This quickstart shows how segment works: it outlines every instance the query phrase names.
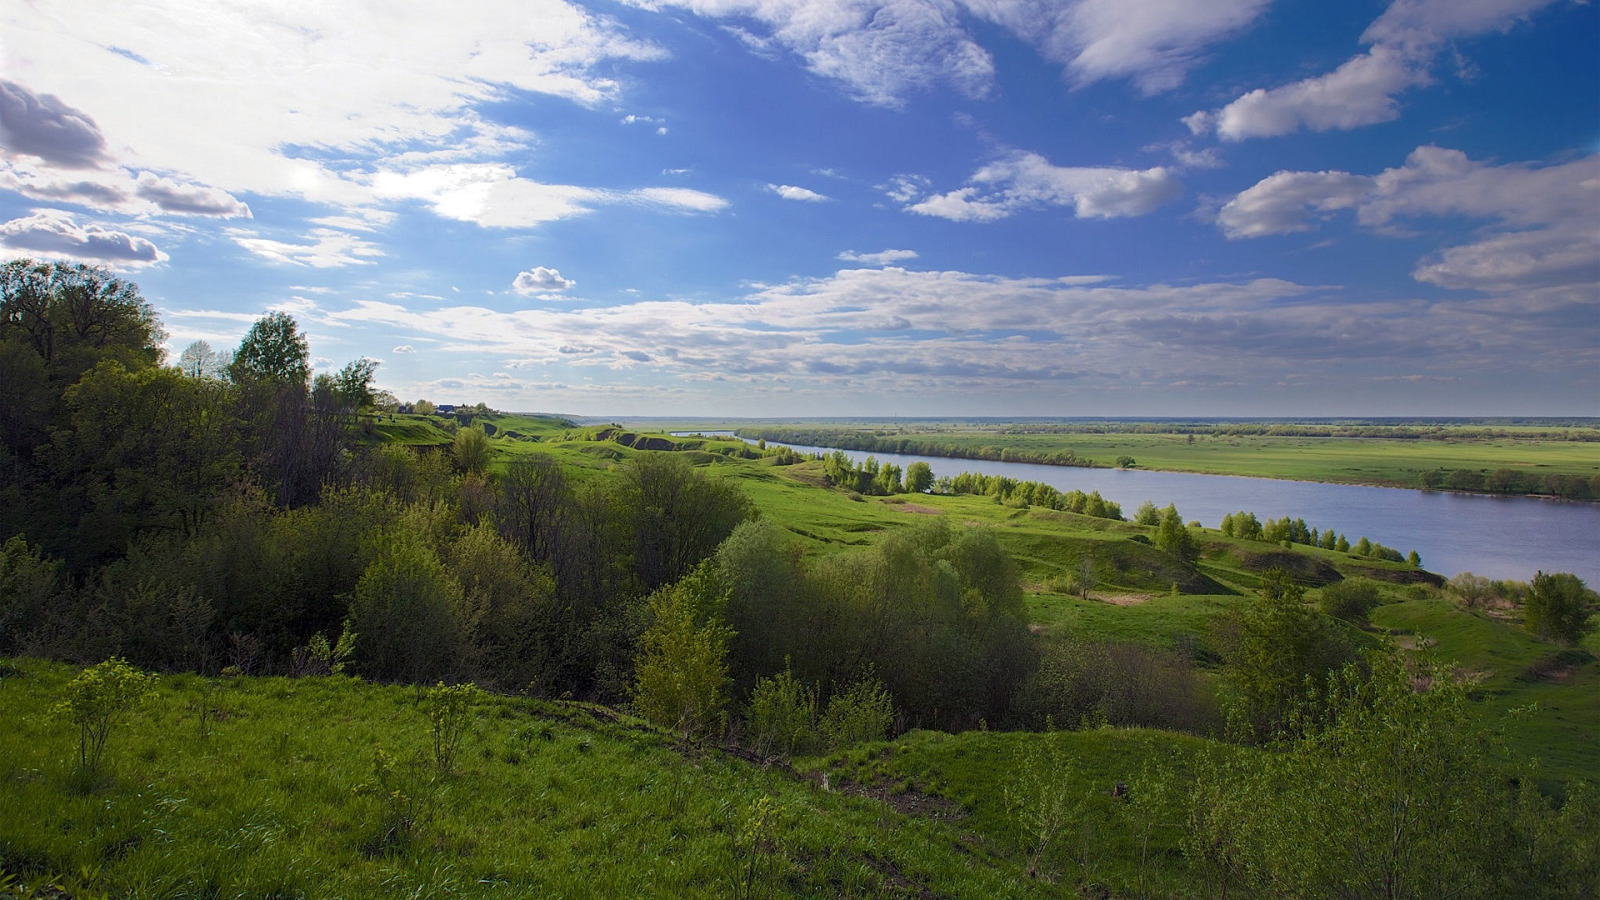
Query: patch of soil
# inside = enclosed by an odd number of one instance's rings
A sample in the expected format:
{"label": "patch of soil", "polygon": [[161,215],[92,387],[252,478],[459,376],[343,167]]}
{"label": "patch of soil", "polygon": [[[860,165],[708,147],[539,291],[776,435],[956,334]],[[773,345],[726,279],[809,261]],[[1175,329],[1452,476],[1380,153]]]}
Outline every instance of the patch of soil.
{"label": "patch of soil", "polygon": [[1142,604],[1149,601],[1155,595],[1135,593],[1111,594],[1098,595],[1091,593],[1090,598],[1113,606],[1133,606]]}
{"label": "patch of soil", "polygon": [[[904,815],[942,821],[956,821],[966,818],[968,814],[959,804],[945,798],[909,789],[897,791],[895,783],[887,780],[871,784],[862,784],[841,780],[830,784],[829,789],[838,792],[877,800]],[[821,774],[814,777],[821,784]]]}
{"label": "patch of soil", "polygon": [[912,513],[928,515],[937,515],[942,514],[940,510],[918,504],[906,502],[907,503],[897,504],[896,508],[902,511]]}

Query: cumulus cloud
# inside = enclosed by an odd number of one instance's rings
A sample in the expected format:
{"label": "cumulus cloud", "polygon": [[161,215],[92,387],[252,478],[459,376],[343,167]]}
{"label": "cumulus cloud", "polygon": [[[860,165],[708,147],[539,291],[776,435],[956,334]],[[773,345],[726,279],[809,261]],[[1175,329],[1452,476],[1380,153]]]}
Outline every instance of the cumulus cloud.
{"label": "cumulus cloud", "polygon": [[514,290],[523,295],[551,293],[564,291],[574,286],[576,282],[562,277],[557,269],[539,266],[518,274],[512,284]]}
{"label": "cumulus cloud", "polygon": [[407,344],[403,344],[394,347],[391,352],[397,354],[403,355],[408,354],[412,354],[416,352],[414,346]]}
{"label": "cumulus cloud", "polygon": [[844,251],[838,254],[837,258],[843,261],[860,263],[871,266],[883,266],[912,259],[918,258],[919,254],[915,251],[902,249],[887,249],[876,253],[860,253],[853,251]]}
{"label": "cumulus cloud", "polygon": [[983,222],[1004,218],[1024,209],[1070,205],[1078,218],[1109,218],[1139,216],[1150,212],[1180,194],[1182,187],[1173,170],[1162,167],[1140,170],[1106,167],[1057,167],[1035,152],[1016,152],[978,170],[966,186],[946,193],[930,196],[904,207],[909,211],[956,221]]}
{"label": "cumulus cloud", "polygon": [[275,263],[322,268],[333,268],[354,265],[369,265],[384,254],[379,246],[355,235],[329,228],[311,229],[309,242],[294,243],[261,237],[251,232],[231,228],[227,234],[241,247],[256,255]]}
{"label": "cumulus cloud", "polygon": [[771,192],[787,200],[791,200],[807,202],[825,202],[832,199],[824,195],[806,188],[790,185],[769,184],[765,187]]}
{"label": "cumulus cloud", "polygon": [[68,105],[53,94],[37,94],[25,86],[9,80],[0,80],[0,145],[12,153],[32,156],[56,166],[73,169],[95,168],[105,160],[105,140],[94,120],[89,115]]}
{"label": "cumulus cloud", "polygon": [[1554,0],[1396,0],[1361,36],[1370,49],[1344,62],[1334,71],[1277,87],[1250,91],[1218,110],[1200,111],[1182,120],[1198,135],[1213,130],[1225,141],[1277,136],[1305,129],[1313,131],[1347,130],[1395,119],[1400,115],[1399,93],[1432,83],[1429,69],[1435,55],[1452,39],[1505,29]]}
{"label": "cumulus cloud", "polygon": [[151,202],[165,212],[177,214],[230,218],[251,216],[248,206],[222,190],[201,185],[181,182],[161,177],[149,172],[141,172],[137,179],[136,196]]}
{"label": "cumulus cloud", "polygon": [[0,244],[8,249],[110,264],[125,268],[138,268],[166,261],[169,257],[146,239],[95,224],[79,224],[67,212],[47,209],[0,224]]}
{"label": "cumulus cloud", "polygon": [[1411,153],[1403,165],[1369,176],[1340,172],[1277,172],[1238,195],[1218,212],[1218,223],[1229,237],[1240,238],[1312,230],[1318,220],[1340,210],[1354,210],[1359,224],[1381,232],[1395,231],[1397,220],[1446,215],[1462,216],[1489,223],[1472,242],[1444,249],[1420,264],[1413,274],[1418,280],[1444,287],[1477,289],[1490,292],[1563,285],[1590,293],[1600,278],[1600,233],[1594,228],[1594,210],[1600,207],[1600,154],[1544,167],[1520,163],[1493,166],[1472,160],[1460,151],[1424,145]]}

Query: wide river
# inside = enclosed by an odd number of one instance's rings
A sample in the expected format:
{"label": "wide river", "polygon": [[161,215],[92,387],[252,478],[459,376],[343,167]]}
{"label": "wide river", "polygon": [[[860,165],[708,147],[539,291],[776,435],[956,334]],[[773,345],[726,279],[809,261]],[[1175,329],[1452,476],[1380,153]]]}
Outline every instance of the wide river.
{"label": "wide river", "polygon": [[[1119,503],[1128,519],[1146,498],[1161,506],[1173,502],[1186,521],[1197,520],[1216,528],[1225,514],[1240,510],[1252,511],[1262,520],[1284,516],[1303,518],[1309,526],[1344,533],[1353,544],[1362,536],[1405,553],[1416,549],[1426,569],[1448,576],[1465,571],[1496,579],[1530,580],[1537,570],[1575,573],[1592,587],[1600,587],[1600,504],[1520,497],[1506,497],[1243,477],[1138,470],[1072,468],[1033,464],[844,451],[858,462],[869,455],[903,467],[918,460],[929,463],[936,477],[969,471],[1044,483],[1062,490],[1099,491],[1104,498]],[[827,454],[830,448],[793,445],[798,452]]]}

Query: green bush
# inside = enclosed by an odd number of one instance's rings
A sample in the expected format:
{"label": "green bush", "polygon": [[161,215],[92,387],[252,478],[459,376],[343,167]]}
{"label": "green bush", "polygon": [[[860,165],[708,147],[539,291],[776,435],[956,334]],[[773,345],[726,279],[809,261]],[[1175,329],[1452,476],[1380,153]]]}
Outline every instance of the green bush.
{"label": "green bush", "polygon": [[101,758],[110,734],[116,722],[152,690],[155,677],[138,671],[121,658],[112,658],[86,670],[66,686],[64,696],[52,711],[77,727],[79,735],[78,768],[82,773],[99,773]]}
{"label": "green bush", "polygon": [[747,710],[747,726],[754,751],[760,754],[787,758],[805,753],[814,748],[817,738],[817,700],[815,691],[803,684],[787,669],[775,677],[759,679],[752,692]]}
{"label": "green bush", "polygon": [[1570,573],[1547,573],[1540,571],[1535,575],[1525,601],[1525,627],[1541,637],[1576,645],[1593,627],[1591,622],[1595,593],[1587,588],[1582,580]]}
{"label": "green bush", "polygon": [[1349,578],[1326,586],[1318,592],[1319,605],[1324,613],[1335,618],[1361,625],[1366,624],[1369,612],[1382,603],[1377,583],[1366,578]]}
{"label": "green bush", "polygon": [[443,775],[452,771],[462,740],[473,718],[473,708],[482,693],[473,683],[446,686],[441,682],[426,692],[423,702],[424,710],[431,722],[435,767]]}
{"label": "green bush", "polygon": [[831,699],[821,721],[821,730],[830,749],[839,750],[858,744],[885,739],[894,720],[894,710],[892,699],[881,683],[873,678],[856,683]]}

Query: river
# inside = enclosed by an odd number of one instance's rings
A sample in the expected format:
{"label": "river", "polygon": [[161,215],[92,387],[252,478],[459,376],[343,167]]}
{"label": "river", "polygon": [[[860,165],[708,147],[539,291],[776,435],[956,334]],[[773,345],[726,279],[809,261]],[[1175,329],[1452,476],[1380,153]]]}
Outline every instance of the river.
{"label": "river", "polygon": [[[1238,510],[1252,511],[1262,520],[1284,516],[1303,518],[1309,526],[1342,532],[1353,544],[1362,536],[1402,552],[1418,551],[1425,569],[1448,576],[1465,571],[1496,579],[1530,580],[1537,570],[1575,573],[1591,587],[1600,587],[1600,504],[1524,497],[1508,497],[1244,477],[1139,470],[1073,468],[1034,464],[844,451],[855,461],[870,455],[903,468],[915,460],[929,463],[936,477],[969,471],[1044,483],[1062,490],[1096,491],[1121,505],[1126,518],[1147,498],[1161,507],[1173,502],[1186,521],[1199,520],[1207,527],[1218,527],[1223,516]],[[830,453],[830,448],[791,445],[802,453]]]}

